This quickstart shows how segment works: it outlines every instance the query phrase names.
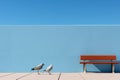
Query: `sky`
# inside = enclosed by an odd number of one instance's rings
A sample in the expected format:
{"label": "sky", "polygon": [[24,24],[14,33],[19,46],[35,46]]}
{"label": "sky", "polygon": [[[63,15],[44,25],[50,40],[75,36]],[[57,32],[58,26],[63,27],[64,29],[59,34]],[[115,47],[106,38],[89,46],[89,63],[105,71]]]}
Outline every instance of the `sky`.
{"label": "sky", "polygon": [[118,0],[1,0],[0,3],[0,25],[74,25],[99,24],[118,24],[116,25],[120,24],[120,9],[120,1]]}
{"label": "sky", "polygon": [[[31,68],[41,63],[45,63],[44,69],[51,64],[55,65],[54,66],[53,72],[78,72],[82,71],[83,66],[79,64],[79,56],[84,53],[89,53],[87,54],[94,53],[114,53],[118,56],[120,56],[119,54],[120,50],[119,51],[120,43],[119,45],[120,37],[119,39],[120,30],[119,26],[73,26],[76,25],[119,25],[120,23],[120,5],[120,1],[118,0],[1,0],[0,3],[0,64],[0,72],[29,72]],[[91,66],[93,67],[89,67],[92,69],[98,70],[95,66]],[[71,26],[57,26],[59,25],[73,25]],[[53,26],[40,26],[42,25],[55,25]],[[107,70],[109,69],[105,69],[103,70]],[[120,58],[117,59],[120,60]]]}

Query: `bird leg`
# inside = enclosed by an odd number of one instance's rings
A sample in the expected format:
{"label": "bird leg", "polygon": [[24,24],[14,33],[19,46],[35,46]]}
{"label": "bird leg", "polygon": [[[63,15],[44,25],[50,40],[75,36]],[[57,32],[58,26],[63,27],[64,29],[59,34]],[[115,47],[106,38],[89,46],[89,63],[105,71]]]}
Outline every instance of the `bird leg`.
{"label": "bird leg", "polygon": [[50,71],[49,73],[48,71],[49,75],[51,75]]}
{"label": "bird leg", "polygon": [[38,75],[40,75],[39,70],[38,71]]}

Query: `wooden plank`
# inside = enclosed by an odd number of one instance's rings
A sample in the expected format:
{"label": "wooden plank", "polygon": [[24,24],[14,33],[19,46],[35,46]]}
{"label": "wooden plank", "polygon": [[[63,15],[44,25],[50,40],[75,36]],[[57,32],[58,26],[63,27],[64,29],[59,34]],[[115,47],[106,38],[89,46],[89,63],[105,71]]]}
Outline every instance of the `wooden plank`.
{"label": "wooden plank", "polygon": [[119,64],[119,62],[80,62],[80,64]]}
{"label": "wooden plank", "polygon": [[114,55],[81,55],[80,58],[82,60],[116,60],[116,56]]}

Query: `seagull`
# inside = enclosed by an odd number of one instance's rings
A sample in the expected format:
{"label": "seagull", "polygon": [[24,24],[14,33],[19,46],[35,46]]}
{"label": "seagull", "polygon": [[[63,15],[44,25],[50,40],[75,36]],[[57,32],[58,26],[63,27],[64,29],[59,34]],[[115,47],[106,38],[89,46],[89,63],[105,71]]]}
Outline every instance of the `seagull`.
{"label": "seagull", "polygon": [[42,64],[40,64],[30,70],[37,70],[38,72],[38,76],[40,74],[39,71],[40,70],[43,68],[44,64],[43,62]]}
{"label": "seagull", "polygon": [[49,73],[49,75],[51,75],[50,71],[53,69],[53,65],[51,63],[44,71]]}

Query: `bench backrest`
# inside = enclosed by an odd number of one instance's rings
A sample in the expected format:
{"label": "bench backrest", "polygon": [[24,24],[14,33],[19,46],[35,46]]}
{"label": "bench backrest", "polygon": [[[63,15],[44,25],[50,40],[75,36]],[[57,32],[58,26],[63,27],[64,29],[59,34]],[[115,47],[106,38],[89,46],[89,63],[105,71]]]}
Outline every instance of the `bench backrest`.
{"label": "bench backrest", "polygon": [[81,55],[80,58],[82,60],[116,60],[116,56],[114,55]]}

